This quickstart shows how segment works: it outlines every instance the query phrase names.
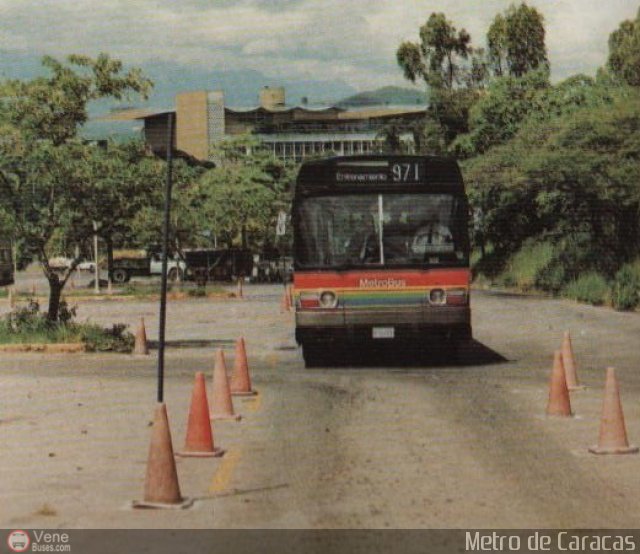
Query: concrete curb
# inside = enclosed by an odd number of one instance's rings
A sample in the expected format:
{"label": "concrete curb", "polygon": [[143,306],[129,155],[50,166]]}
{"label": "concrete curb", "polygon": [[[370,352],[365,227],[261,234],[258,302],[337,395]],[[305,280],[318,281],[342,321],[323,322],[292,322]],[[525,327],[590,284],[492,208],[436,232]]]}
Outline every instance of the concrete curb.
{"label": "concrete curb", "polygon": [[84,343],[17,343],[13,344],[0,344],[0,352],[11,353],[33,352],[40,353],[82,353],[86,352],[86,347]]}

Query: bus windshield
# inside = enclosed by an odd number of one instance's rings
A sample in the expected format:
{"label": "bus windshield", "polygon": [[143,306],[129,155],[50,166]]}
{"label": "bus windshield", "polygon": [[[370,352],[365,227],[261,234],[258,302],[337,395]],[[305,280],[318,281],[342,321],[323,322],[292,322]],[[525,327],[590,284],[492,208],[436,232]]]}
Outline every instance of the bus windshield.
{"label": "bus windshield", "polygon": [[357,267],[401,266],[405,267],[431,265],[464,265],[468,263],[467,231],[464,225],[464,199],[458,195],[443,193],[367,193],[319,196],[303,198],[296,207],[297,234],[296,247],[296,263],[301,268],[335,269]]}

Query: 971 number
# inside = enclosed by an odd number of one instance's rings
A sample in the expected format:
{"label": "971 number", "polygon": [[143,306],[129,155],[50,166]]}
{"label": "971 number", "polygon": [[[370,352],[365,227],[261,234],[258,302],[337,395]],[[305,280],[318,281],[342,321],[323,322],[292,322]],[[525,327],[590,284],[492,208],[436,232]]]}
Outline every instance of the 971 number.
{"label": "971 number", "polygon": [[415,163],[396,163],[398,164],[393,164],[392,169],[393,181],[396,182],[419,181],[419,164]]}

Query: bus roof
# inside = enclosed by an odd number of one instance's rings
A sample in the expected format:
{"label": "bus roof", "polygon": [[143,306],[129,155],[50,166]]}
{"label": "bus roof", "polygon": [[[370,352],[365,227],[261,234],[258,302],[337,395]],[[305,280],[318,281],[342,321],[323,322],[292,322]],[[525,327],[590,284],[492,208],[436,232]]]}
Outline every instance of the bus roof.
{"label": "bus roof", "polygon": [[[296,184],[296,194],[325,194],[329,192],[350,192],[368,190],[427,190],[432,188],[454,190],[459,193],[464,190],[461,172],[455,159],[436,156],[392,155],[376,154],[378,155],[360,155],[325,158],[327,159],[306,161],[301,166]],[[398,165],[408,172],[409,179],[402,178],[399,183],[391,174],[393,167]],[[414,168],[420,168],[415,170],[416,179],[414,179]]]}

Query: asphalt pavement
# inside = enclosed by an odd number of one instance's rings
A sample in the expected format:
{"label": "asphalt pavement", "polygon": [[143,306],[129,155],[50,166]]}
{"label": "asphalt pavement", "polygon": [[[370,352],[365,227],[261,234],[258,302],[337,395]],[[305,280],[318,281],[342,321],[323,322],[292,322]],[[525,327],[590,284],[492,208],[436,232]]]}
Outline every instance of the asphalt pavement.
{"label": "asphalt pavement", "polygon": [[[229,364],[233,363],[233,341],[241,335],[246,339],[250,370],[258,396],[233,400],[242,421],[214,423],[214,442],[228,452],[220,459],[178,459],[177,466],[182,494],[196,500],[193,508],[182,511],[133,511],[129,503],[142,495],[156,391],[156,352],[147,357],[112,354],[3,354],[0,360],[0,426],[4,447],[0,450],[1,522],[4,527],[119,528],[485,528],[635,527],[640,516],[639,455],[595,456],[587,450],[598,438],[605,367],[617,367],[629,439],[640,443],[639,315],[552,299],[475,291],[472,303],[474,338],[456,362],[439,356],[418,362],[392,350],[372,358],[361,352],[355,366],[306,370],[293,339],[293,316],[280,312],[281,285],[247,285],[244,299],[191,299],[169,302],[167,335],[170,340],[215,341],[225,346]],[[183,445],[194,372],[206,371],[210,385],[214,347],[168,348],[165,390],[174,448]],[[571,330],[580,379],[588,388],[571,394],[574,418],[545,417],[553,350],[559,348],[564,330]],[[80,301],[77,317],[105,324],[123,322],[135,326],[144,315],[149,338],[156,338],[157,304],[150,301]]]}

